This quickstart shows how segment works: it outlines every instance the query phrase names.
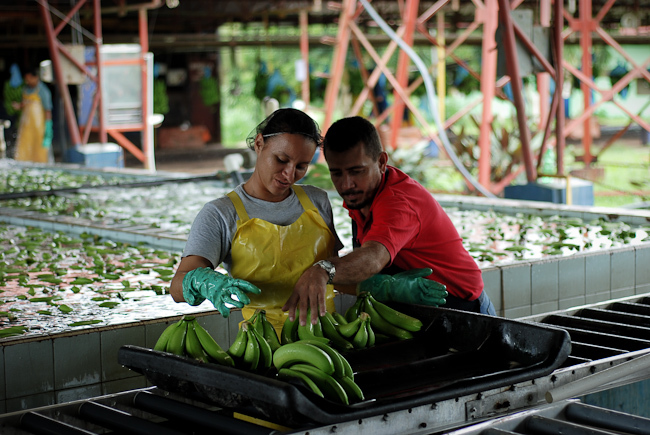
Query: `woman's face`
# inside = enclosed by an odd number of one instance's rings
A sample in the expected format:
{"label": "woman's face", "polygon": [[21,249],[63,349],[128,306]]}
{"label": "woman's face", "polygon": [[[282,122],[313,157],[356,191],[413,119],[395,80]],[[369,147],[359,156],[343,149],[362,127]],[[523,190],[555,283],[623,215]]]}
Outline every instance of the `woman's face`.
{"label": "woman's face", "polygon": [[289,194],[290,187],[305,176],[310,162],[316,152],[316,143],[311,139],[300,134],[283,133],[278,135],[263,138],[261,134],[257,135],[255,142],[255,149],[257,156],[254,175],[251,179],[256,184],[247,186],[253,188],[252,196],[268,201],[276,202],[285,199]]}

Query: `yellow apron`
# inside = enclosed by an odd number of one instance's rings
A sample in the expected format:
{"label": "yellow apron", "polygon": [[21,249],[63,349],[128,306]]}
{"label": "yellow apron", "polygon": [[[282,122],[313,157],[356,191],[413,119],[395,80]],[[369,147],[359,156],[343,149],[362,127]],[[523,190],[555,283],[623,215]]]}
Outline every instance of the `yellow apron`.
{"label": "yellow apron", "polygon": [[20,118],[17,137],[16,147],[15,160],[20,161],[28,161],[42,163],[47,163],[49,158],[48,149],[42,146],[45,130],[45,112],[40,98],[37,91],[30,94],[23,93],[23,102],[25,103]]}
{"label": "yellow apron", "polygon": [[[303,272],[317,261],[331,256],[336,239],[301,186],[292,187],[305,211],[294,223],[286,226],[276,225],[258,218],[249,218],[240,197],[233,191],[228,194],[238,214],[237,229],[232,242],[231,255],[232,259],[231,276],[251,282],[262,290],[259,295],[250,295],[251,303],[242,309],[243,319],[249,319],[259,307],[264,309],[267,317],[279,333],[288,314],[280,309],[291,295],[297,281]],[[328,285],[326,296],[327,311],[334,311],[333,286]]]}

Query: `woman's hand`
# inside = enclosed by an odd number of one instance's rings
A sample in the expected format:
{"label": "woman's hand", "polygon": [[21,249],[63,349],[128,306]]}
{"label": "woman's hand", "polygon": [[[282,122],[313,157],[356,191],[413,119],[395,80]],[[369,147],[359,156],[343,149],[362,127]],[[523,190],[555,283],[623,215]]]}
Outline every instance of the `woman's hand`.
{"label": "woman's hand", "polygon": [[306,270],[298,280],[290,297],[282,308],[283,311],[289,311],[289,319],[294,321],[295,317],[296,306],[299,308],[299,319],[300,325],[306,325],[308,308],[311,313],[311,323],[314,324],[318,321],[318,317],[324,315],[326,311],[326,287],[329,277],[326,271],[318,266],[312,266]]}

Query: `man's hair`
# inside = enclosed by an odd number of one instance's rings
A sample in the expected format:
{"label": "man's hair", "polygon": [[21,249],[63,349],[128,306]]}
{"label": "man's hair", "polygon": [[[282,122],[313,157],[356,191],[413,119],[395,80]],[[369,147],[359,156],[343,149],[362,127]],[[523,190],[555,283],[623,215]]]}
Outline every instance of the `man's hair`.
{"label": "man's hair", "polygon": [[338,120],[328,129],[323,141],[323,150],[325,157],[330,152],[337,153],[346,152],[361,143],[364,148],[366,155],[377,161],[383,149],[377,130],[371,122],[359,116],[355,116]]}
{"label": "man's hair", "polygon": [[40,67],[32,65],[29,65],[25,68],[23,76],[24,75],[29,74],[36,77],[40,79]]}

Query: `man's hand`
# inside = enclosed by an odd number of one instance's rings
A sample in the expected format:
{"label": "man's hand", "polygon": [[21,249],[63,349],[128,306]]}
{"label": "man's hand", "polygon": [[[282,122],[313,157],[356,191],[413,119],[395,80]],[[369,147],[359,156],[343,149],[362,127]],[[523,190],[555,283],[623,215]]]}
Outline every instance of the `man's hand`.
{"label": "man's hand", "polygon": [[299,319],[300,325],[306,325],[308,308],[311,313],[311,323],[314,324],[318,321],[318,317],[324,315],[326,311],[326,287],[329,276],[326,271],[318,266],[312,266],[306,270],[298,280],[290,297],[282,308],[283,311],[289,311],[289,319],[294,321],[295,317],[296,306],[299,308]]}
{"label": "man's hand", "polygon": [[377,299],[381,301],[391,301],[430,306],[439,306],[445,304],[448,293],[444,284],[425,278],[431,274],[432,270],[428,268],[415,269],[398,273],[394,275],[388,275],[378,274],[360,283],[358,287],[358,292],[366,291],[370,293]]}
{"label": "man's hand", "polygon": [[194,269],[187,273],[183,279],[182,283],[183,297],[188,304],[193,306],[198,305],[207,298],[224,317],[228,317],[230,313],[230,305],[240,308],[250,303],[250,299],[246,293],[260,294],[261,290],[254,285],[244,280],[233,278],[227,275],[222,274],[208,267]]}

